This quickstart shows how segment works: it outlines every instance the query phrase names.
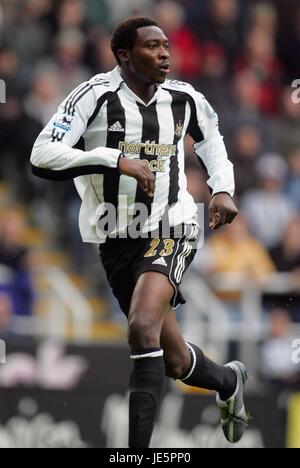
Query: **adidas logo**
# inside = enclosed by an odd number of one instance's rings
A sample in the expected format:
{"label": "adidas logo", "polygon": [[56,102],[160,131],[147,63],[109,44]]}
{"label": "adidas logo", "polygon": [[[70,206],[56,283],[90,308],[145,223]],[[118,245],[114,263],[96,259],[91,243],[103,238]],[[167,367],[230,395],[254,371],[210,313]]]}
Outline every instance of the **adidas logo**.
{"label": "adidas logo", "polygon": [[122,132],[126,131],[124,129],[119,121],[118,121],[115,123],[110,127],[108,129],[109,132]]}
{"label": "adidas logo", "polygon": [[161,259],[156,260],[151,264],[156,265],[160,265],[166,267],[167,267],[167,264],[164,258],[159,258]]}

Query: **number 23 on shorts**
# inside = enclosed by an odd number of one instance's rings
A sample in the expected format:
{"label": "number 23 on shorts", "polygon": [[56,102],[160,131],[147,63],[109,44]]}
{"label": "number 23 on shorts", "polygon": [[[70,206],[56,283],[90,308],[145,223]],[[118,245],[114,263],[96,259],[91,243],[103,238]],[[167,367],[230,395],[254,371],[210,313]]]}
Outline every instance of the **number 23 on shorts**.
{"label": "number 23 on shorts", "polygon": [[[160,257],[164,257],[172,255],[174,250],[175,242],[173,239],[163,239],[164,249],[159,252]],[[150,244],[150,248],[144,257],[147,258],[156,256],[158,252],[158,248],[161,241],[161,239],[153,239]]]}

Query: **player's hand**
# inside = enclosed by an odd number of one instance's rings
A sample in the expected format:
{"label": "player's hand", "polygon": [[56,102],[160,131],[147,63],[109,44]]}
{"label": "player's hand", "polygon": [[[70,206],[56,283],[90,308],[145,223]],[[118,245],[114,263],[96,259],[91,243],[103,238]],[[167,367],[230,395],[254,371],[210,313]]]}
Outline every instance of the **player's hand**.
{"label": "player's hand", "polygon": [[132,160],[125,157],[121,157],[119,161],[119,171],[123,174],[136,179],[138,184],[149,197],[153,197],[155,188],[155,177],[151,170],[147,161],[145,160]]}
{"label": "player's hand", "polygon": [[210,226],[211,230],[217,230],[222,226],[226,224],[230,224],[234,220],[238,213],[238,210],[233,200],[229,194],[225,193],[220,193],[213,196],[211,200],[209,208]]}

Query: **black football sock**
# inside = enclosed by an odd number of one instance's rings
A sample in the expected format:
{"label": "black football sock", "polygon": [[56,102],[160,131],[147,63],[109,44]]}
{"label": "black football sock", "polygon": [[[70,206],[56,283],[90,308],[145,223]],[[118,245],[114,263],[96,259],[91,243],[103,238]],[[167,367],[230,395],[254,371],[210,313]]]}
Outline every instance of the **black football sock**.
{"label": "black football sock", "polygon": [[161,398],[164,383],[165,373],[165,368],[163,356],[163,350],[160,348],[148,348],[132,354],[131,358],[133,361],[133,369],[130,381],[129,414],[129,448],[147,448],[149,447],[154,425],[155,419]]}
{"label": "black football sock", "polygon": [[233,395],[236,389],[237,381],[237,377],[234,371],[228,367],[218,365],[205,356],[201,349],[195,345],[187,342],[191,357],[191,366],[184,376],[180,379],[184,384],[205,389],[217,391],[220,395],[221,399],[225,401]]}

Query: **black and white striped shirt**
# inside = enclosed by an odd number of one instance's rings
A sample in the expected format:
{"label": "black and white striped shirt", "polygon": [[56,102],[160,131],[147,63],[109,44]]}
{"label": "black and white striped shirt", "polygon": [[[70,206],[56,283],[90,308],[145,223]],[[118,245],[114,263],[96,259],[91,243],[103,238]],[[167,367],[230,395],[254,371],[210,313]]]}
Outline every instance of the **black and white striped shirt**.
{"label": "black and white striped shirt", "polygon": [[[196,214],[196,205],[187,190],[184,155],[184,136],[189,133],[195,141],[195,152],[200,157],[207,169],[210,177],[208,183],[213,193],[223,192],[234,193],[234,180],[232,164],[228,159],[223,139],[219,133],[217,116],[203,96],[187,83],[167,80],[163,85],[158,85],[156,93],[147,105],[125,84],[118,67],[108,73],[97,75],[73,91],[60,106],[57,112],[38,138],[33,148],[31,159],[34,174],[42,177],[59,180],[74,178],[75,185],[82,200],[79,223],[83,241],[100,243],[105,241],[106,237],[98,227],[98,222],[103,214],[108,203],[117,209],[117,224],[114,232],[123,233],[135,218],[137,203],[144,203],[147,207],[147,216],[143,228],[143,233],[155,230],[167,211],[170,226],[193,222]],[[121,151],[129,158],[146,159],[155,175],[156,181],[154,198],[149,198],[139,187],[135,179],[119,174],[117,166]]]}

